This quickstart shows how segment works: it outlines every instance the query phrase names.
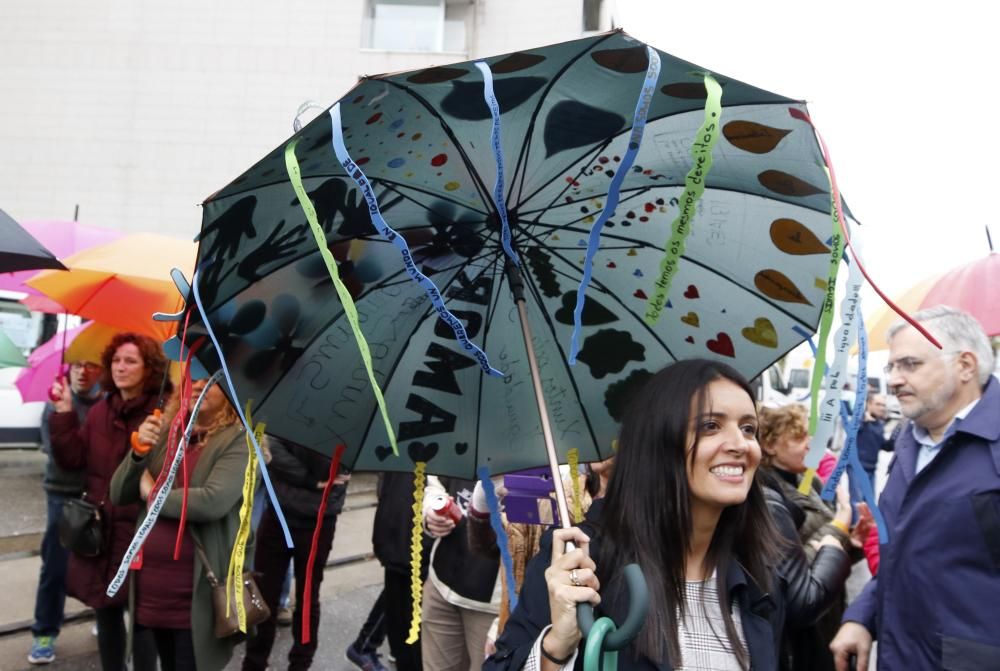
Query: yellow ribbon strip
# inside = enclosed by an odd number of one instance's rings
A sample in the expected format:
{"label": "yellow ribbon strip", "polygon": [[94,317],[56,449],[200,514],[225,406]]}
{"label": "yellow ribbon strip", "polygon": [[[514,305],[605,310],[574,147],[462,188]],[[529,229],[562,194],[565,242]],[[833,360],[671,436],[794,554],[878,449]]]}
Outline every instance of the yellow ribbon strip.
{"label": "yellow ribbon strip", "polygon": [[[582,492],[578,470],[579,462],[579,452],[577,448],[570,448],[567,453],[567,458],[570,472],[573,494],[573,523],[578,524],[583,521],[582,498]],[[558,482],[555,486],[559,486]]]}
{"label": "yellow ribbon strip", "polygon": [[411,586],[412,614],[410,630],[406,643],[412,645],[419,640],[420,632],[422,605],[422,590],[421,567],[423,540],[423,502],[426,479],[425,474],[426,462],[417,462],[414,471],[414,485],[413,522],[411,532]]}
{"label": "yellow ribbon strip", "polygon": [[370,351],[366,340],[361,330],[357,310],[349,291],[340,278],[336,261],[328,247],[325,234],[319,224],[315,209],[303,185],[300,168],[294,151],[300,138],[295,138],[285,148],[284,154],[286,167],[291,183],[308,222],[351,327],[381,413],[390,444],[395,456],[399,456],[395,434],[389,418],[385,401],[380,387],[375,377]]}
{"label": "yellow ribbon strip", "polygon": [[685,249],[685,242],[691,232],[692,222],[697,213],[696,206],[704,191],[706,178],[712,166],[712,151],[719,137],[722,110],[721,105],[722,88],[710,74],[704,74],[704,84],[706,89],[705,118],[692,143],[691,152],[693,164],[685,179],[685,190],[679,202],[680,210],[671,227],[671,236],[665,247],[665,253],[660,265],[660,273],[654,284],[645,315],[645,320],[650,326],[656,323],[666,305],[673,279],[678,271],[680,261]]}
{"label": "yellow ribbon strip", "polygon": [[[245,473],[243,488],[243,500],[240,511],[240,524],[230,558],[226,581],[227,607],[227,618],[230,613],[230,598],[235,601],[239,630],[245,634],[247,630],[245,606],[242,596],[242,589],[233,589],[242,586],[242,579],[245,563],[246,547],[251,528],[253,501],[256,488],[256,474],[258,466],[258,460],[251,435],[248,431],[245,435],[248,449],[248,461]],[[259,445],[263,437],[266,425],[260,421],[254,428],[253,435]],[[252,427],[251,409],[252,399],[246,402],[245,414],[248,422]]]}

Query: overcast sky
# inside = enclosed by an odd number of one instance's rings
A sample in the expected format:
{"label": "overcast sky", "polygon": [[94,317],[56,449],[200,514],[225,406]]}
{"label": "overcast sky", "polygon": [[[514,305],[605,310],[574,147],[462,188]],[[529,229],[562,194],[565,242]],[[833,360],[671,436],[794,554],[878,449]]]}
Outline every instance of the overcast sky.
{"label": "overcast sky", "polygon": [[[987,16],[989,5],[965,0],[935,3],[844,0],[835,4],[794,0],[667,2],[659,0],[617,0],[617,23],[630,34],[672,54],[723,74],[780,94],[807,101],[814,122],[828,144],[843,196],[863,226],[866,266],[876,281],[893,296],[926,276],[985,255],[988,251],[984,225],[990,224],[995,246],[1000,247],[998,160],[1000,156],[1000,129],[994,118],[998,101],[996,68],[1000,67],[1000,38],[995,20]],[[875,294],[865,293],[865,315],[877,307]]]}

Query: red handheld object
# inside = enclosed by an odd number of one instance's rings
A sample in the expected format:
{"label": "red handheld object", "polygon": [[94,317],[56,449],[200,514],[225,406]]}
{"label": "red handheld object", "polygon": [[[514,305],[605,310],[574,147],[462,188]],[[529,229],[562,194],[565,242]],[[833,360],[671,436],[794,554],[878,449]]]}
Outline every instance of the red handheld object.
{"label": "red handheld object", "polygon": [[447,517],[451,519],[457,524],[463,519],[463,513],[460,507],[451,497],[444,495],[438,495],[432,498],[431,509],[439,515]]}

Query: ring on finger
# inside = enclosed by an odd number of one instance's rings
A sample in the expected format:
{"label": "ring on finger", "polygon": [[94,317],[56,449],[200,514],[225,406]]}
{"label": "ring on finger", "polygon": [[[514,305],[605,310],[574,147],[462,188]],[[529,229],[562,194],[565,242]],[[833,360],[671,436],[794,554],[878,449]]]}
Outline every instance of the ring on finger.
{"label": "ring on finger", "polygon": [[569,571],[570,577],[570,581],[572,585],[578,587],[582,585],[582,583],[579,579],[577,569],[573,569]]}

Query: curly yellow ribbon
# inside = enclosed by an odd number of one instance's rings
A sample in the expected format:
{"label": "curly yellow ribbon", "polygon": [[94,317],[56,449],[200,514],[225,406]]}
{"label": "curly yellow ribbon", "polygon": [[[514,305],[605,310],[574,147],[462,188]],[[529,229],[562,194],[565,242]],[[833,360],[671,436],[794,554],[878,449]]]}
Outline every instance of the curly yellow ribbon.
{"label": "curly yellow ribbon", "polygon": [[421,565],[423,541],[423,505],[424,491],[426,479],[425,474],[426,462],[416,462],[414,473],[414,486],[413,521],[411,533],[411,586],[412,614],[410,630],[406,643],[412,645],[420,638],[422,595]]}
{"label": "curly yellow ribbon", "polygon": [[[240,524],[230,558],[226,582],[226,616],[230,615],[230,599],[235,601],[239,630],[245,634],[247,629],[245,606],[242,596],[242,589],[234,589],[241,585],[245,562],[246,547],[251,528],[253,501],[256,488],[256,474],[258,462],[250,432],[245,433],[249,456],[243,484],[243,500],[240,511]],[[265,424],[259,421],[254,428],[253,435],[259,445],[265,430]],[[252,427],[251,409],[252,399],[247,401],[245,412],[248,422]]]}

